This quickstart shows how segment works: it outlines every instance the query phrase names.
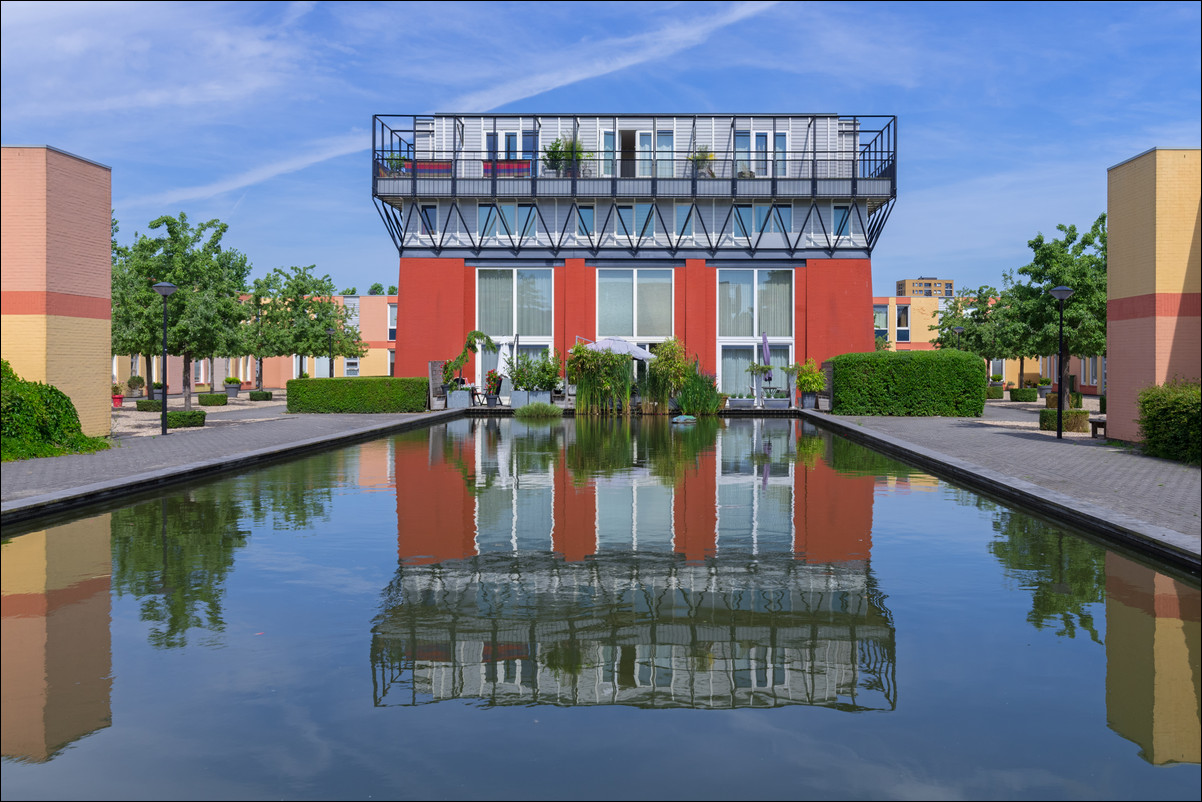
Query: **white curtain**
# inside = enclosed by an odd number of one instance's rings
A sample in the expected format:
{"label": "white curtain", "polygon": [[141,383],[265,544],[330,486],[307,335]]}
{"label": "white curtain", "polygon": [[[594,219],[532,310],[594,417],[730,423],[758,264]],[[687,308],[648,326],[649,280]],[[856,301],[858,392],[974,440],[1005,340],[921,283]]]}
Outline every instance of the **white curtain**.
{"label": "white curtain", "polygon": [[759,332],[765,332],[770,336],[792,336],[793,332],[792,317],[792,282],[793,276],[791,270],[761,270],[758,277],[759,303]]}
{"label": "white curtain", "polygon": [[478,270],[478,325],[481,331],[492,336],[512,336],[514,330],[513,321],[513,271],[508,269],[502,270]]}
{"label": "white curtain", "polygon": [[644,337],[672,336],[672,270],[639,270],[638,275],[638,335]]}
{"label": "white curtain", "polygon": [[552,271],[547,269],[518,269],[517,274],[517,334],[524,336],[552,336]]}
{"label": "white curtain", "polygon": [[718,302],[718,336],[754,336],[753,305],[753,270],[719,270]]}
{"label": "white curtain", "polygon": [[598,317],[597,328],[598,336],[622,336],[629,337],[634,335],[634,313],[633,302],[634,278],[632,270],[598,270]]}
{"label": "white curtain", "polygon": [[729,394],[746,394],[751,392],[752,378],[751,374],[747,372],[747,367],[751,363],[754,351],[753,346],[722,346],[721,371],[722,369],[721,392]]}

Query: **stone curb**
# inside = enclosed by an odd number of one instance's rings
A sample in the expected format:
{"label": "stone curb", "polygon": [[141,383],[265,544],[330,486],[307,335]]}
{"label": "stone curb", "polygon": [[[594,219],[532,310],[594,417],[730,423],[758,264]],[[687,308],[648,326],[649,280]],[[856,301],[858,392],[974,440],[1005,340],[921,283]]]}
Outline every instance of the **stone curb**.
{"label": "stone curb", "polygon": [[28,497],[0,504],[0,525],[9,525],[125,496],[134,495],[203,477],[209,477],[311,452],[362,442],[390,432],[401,432],[455,419],[463,415],[463,410],[417,413],[403,420],[383,422],[301,440],[279,444],[221,457],[79,486],[70,490]]}
{"label": "stone curb", "polygon": [[983,491],[996,498],[1027,507],[1054,521],[1124,545],[1138,552],[1175,565],[1197,576],[1202,568],[1202,557],[1195,542],[1187,535],[1113,511],[1107,511],[1104,516],[1079,509],[1079,501],[1072,497],[973,463],[920,447],[906,441],[833,416],[828,413],[805,410],[802,417],[810,422],[975,490]]}

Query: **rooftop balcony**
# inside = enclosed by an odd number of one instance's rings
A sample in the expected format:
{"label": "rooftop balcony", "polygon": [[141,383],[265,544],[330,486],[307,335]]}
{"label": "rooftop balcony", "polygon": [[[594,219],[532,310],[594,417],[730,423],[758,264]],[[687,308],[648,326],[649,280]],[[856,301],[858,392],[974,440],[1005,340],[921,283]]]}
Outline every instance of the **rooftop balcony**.
{"label": "rooftop balcony", "polygon": [[737,198],[768,199],[823,198],[864,199],[873,207],[896,196],[896,117],[840,117],[832,115],[655,116],[391,115],[373,117],[373,195],[387,203],[392,199],[485,198]]}

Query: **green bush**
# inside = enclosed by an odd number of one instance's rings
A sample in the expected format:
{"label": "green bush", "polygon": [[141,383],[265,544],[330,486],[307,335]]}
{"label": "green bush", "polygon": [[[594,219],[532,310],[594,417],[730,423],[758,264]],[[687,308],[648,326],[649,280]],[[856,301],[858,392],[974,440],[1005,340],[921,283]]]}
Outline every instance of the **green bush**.
{"label": "green bush", "polygon": [[352,377],[342,378],[293,379],[287,382],[287,410],[291,413],[400,413],[425,411],[428,391],[428,379],[424,377]]}
{"label": "green bush", "polygon": [[249,400],[254,401],[268,401],[272,400],[272,391],[263,391],[253,390],[249,392]]}
{"label": "green bush", "polygon": [[705,415],[716,415],[726,401],[718,391],[715,376],[698,372],[690,368],[690,373],[686,378],[677,396],[677,400],[680,410],[684,414],[697,417]]}
{"label": "green bush", "polygon": [[228,397],[224,393],[206,393],[198,394],[198,401],[201,406],[223,406],[228,404]]}
{"label": "green bush", "polygon": [[985,365],[978,357],[958,350],[947,349],[934,351],[873,352],[844,354],[833,358],[832,413],[839,415],[954,416],[979,416],[983,414],[986,385]]}
{"label": "green bush", "polygon": [[986,399],[991,400],[999,400],[1004,398],[1004,388],[1000,386],[993,386],[991,385],[986,387]]}
{"label": "green bush", "polygon": [[[1089,412],[1081,409],[1066,409],[1062,415],[1063,431],[1072,432],[1084,432],[1088,431]],[[1040,430],[1055,431],[1057,427],[1057,409],[1045,409],[1039,411],[1039,426]]]}
{"label": "green bush", "polygon": [[1016,388],[1009,391],[1010,402],[1035,402],[1038,398],[1038,391],[1034,388]]}
{"label": "green bush", "polygon": [[[1079,409],[1083,408],[1083,397],[1081,393],[1075,393],[1070,391],[1069,405],[1065,408],[1074,409]],[[1056,410],[1058,402],[1058,393],[1049,392],[1045,399],[1045,404],[1048,409]]]}
{"label": "green bush", "polygon": [[140,399],[136,401],[136,410],[142,412],[162,412],[162,402],[158,400],[146,399]]}
{"label": "green bush", "polygon": [[525,405],[514,411],[514,416],[520,419],[541,419],[561,417],[563,412],[561,408],[553,404],[542,402],[535,402]]}
{"label": "green bush", "polygon": [[199,427],[204,426],[206,414],[203,410],[193,410],[189,411],[167,411],[167,424],[168,428],[176,428]]}
{"label": "green bush", "polygon": [[78,453],[90,453],[109,448],[109,443],[104,438],[88,437],[82,433],[77,411],[69,397],[55,386],[23,380],[16,375],[7,360],[0,363],[0,458],[4,461]]}
{"label": "green bush", "polygon": [[1144,441],[1145,453],[1152,456],[1167,458],[1194,464],[1202,463],[1202,383],[1175,380],[1166,384],[1143,389],[1138,395],[1139,425]]}

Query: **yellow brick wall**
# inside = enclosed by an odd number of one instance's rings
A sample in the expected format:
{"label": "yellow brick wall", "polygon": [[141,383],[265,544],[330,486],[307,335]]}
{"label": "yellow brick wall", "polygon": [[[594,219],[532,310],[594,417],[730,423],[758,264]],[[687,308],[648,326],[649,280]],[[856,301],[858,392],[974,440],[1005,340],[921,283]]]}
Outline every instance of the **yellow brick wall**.
{"label": "yellow brick wall", "polygon": [[1165,293],[1202,292],[1202,267],[1199,263],[1202,217],[1199,200],[1202,183],[1202,150],[1158,150],[1154,152],[1156,173],[1155,291]]}
{"label": "yellow brick wall", "polygon": [[1155,272],[1156,208],[1156,175],[1155,150],[1112,167],[1108,174],[1108,219],[1108,298],[1112,300],[1148,294],[1156,291]]}

